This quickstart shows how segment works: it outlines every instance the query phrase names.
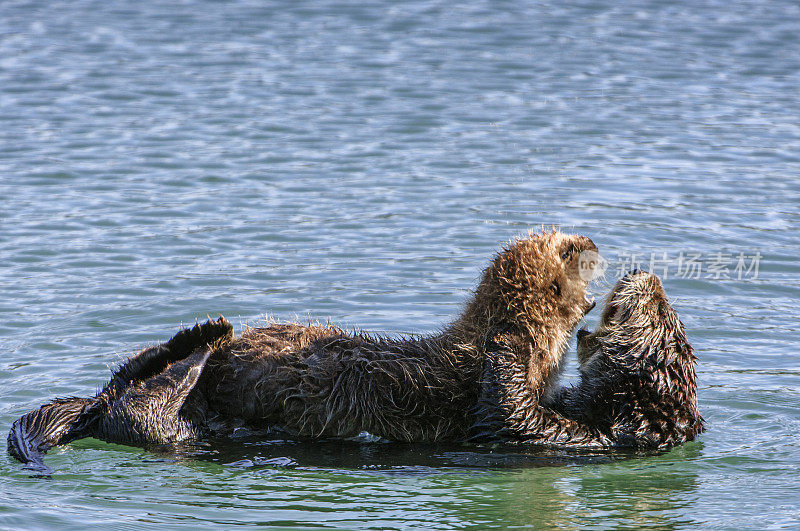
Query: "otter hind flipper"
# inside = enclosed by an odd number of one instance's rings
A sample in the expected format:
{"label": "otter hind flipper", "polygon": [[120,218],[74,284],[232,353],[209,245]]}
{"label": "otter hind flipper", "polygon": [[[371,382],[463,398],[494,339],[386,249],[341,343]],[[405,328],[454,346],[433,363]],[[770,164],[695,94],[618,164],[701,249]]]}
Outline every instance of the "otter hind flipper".
{"label": "otter hind flipper", "polygon": [[200,428],[192,421],[195,411],[182,411],[184,404],[200,378],[203,369],[212,351],[212,347],[207,346],[197,350],[187,357],[168,366],[158,374],[135,385],[130,386],[119,395],[107,394],[104,398],[108,404],[107,412],[102,418],[97,428],[97,437],[109,441],[125,443],[165,443],[188,439],[198,435]]}
{"label": "otter hind flipper", "polygon": [[[211,351],[210,345],[216,345],[233,337],[233,327],[223,316],[181,331],[165,343],[146,349],[129,359],[116,370],[109,383],[95,398],[58,398],[22,416],[13,423],[7,439],[9,454],[42,475],[50,475],[53,471],[43,463],[43,456],[50,448],[84,437],[93,437],[121,442],[133,442],[162,440],[168,437],[142,438],[132,431],[134,423],[123,420],[127,414],[144,421],[147,433],[153,435],[181,434],[187,432],[176,428],[189,425],[177,415],[188,395],[197,382]],[[143,418],[144,411],[155,404],[154,418]],[[127,437],[117,434],[129,433]]]}
{"label": "otter hind flipper", "polygon": [[44,475],[49,475],[53,472],[43,461],[44,454],[54,446],[67,443],[73,440],[91,435],[92,428],[99,418],[96,406],[96,399],[84,398],[58,398],[23,416],[14,422],[8,436],[8,451],[11,456],[26,464],[27,468]]}
{"label": "otter hind flipper", "polygon": [[141,382],[160,373],[169,365],[185,358],[198,349],[233,337],[233,326],[221,315],[216,321],[210,319],[205,323],[181,330],[167,342],[145,349],[127,360],[115,371],[111,381],[108,386],[116,392],[121,392],[134,383]]}

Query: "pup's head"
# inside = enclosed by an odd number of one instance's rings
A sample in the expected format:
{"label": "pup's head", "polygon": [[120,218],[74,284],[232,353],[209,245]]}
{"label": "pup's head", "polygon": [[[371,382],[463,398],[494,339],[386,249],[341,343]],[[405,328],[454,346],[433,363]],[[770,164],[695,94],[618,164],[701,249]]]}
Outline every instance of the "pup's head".
{"label": "pup's head", "polygon": [[594,386],[598,394],[611,402],[608,406],[618,416],[614,422],[621,423],[617,428],[647,445],[662,446],[693,439],[702,429],[702,420],[696,406],[696,358],[686,337],[683,325],[668,301],[660,280],[654,275],[636,270],[619,280],[609,296],[598,328],[593,333],[583,329],[578,332],[578,354],[582,379]]}
{"label": "pup's head", "polygon": [[598,251],[595,245],[589,237],[565,234],[555,230],[551,232],[535,233],[512,242],[508,247],[498,254],[486,271],[478,288],[478,297],[484,301],[492,326],[514,333],[523,330],[531,332],[539,330],[538,335],[553,337],[569,334],[581,318],[594,307],[594,300],[586,295],[587,279],[582,278],[579,269],[579,255],[585,251]]}
{"label": "pup's head", "polygon": [[662,364],[673,360],[669,357],[684,353],[694,360],[691,349],[686,339],[683,326],[674,310],[669,303],[659,278],[649,273],[634,270],[619,280],[609,295],[597,330],[592,333],[584,329],[578,331],[578,357],[582,365],[601,352],[625,366],[632,368],[646,364]]}

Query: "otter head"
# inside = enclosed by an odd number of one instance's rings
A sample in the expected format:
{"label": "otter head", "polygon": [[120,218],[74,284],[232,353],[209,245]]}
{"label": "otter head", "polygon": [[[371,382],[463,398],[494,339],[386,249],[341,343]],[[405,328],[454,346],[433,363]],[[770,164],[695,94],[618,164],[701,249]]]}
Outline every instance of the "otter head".
{"label": "otter head", "polygon": [[663,447],[693,439],[702,429],[703,422],[696,405],[696,360],[678,315],[669,303],[659,278],[649,273],[634,270],[618,281],[608,298],[599,327],[593,333],[583,329],[578,332],[578,353],[582,383],[593,389],[594,399],[585,398],[586,406],[595,400],[605,412],[612,411],[613,429],[622,438],[633,438],[637,445]]}
{"label": "otter head", "polygon": [[647,364],[668,362],[671,355],[687,350],[691,355],[691,348],[688,344],[683,327],[674,309],[670,306],[659,277],[635,269],[619,280],[609,295],[597,330],[591,333],[584,329],[578,331],[578,357],[582,367],[600,353],[631,367]]}
{"label": "otter head", "polygon": [[594,307],[594,300],[586,294],[587,280],[579,273],[579,255],[585,251],[598,251],[595,245],[589,237],[565,234],[554,230],[549,233],[531,234],[526,238],[517,240],[497,255],[485,273],[478,289],[478,298],[484,302],[490,327],[504,332],[530,334],[543,338],[568,335],[581,318]]}
{"label": "otter head", "polygon": [[579,272],[580,253],[589,250],[596,252],[597,248],[588,237],[568,235],[554,230],[548,233],[532,234],[515,241],[498,254],[484,273],[473,299],[462,316],[451,329],[471,344],[486,345],[487,350],[494,350],[489,343],[496,342],[513,351],[516,364],[524,369],[531,388],[537,393],[545,392],[553,386],[561,364],[566,344],[572,331],[583,315],[594,306],[594,300],[586,295],[587,280]]}

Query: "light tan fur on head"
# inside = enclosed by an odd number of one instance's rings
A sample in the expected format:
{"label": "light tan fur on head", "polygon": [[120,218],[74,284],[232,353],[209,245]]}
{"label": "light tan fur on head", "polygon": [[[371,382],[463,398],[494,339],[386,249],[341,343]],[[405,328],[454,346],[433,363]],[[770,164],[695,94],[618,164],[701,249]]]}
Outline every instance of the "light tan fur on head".
{"label": "light tan fur on head", "polygon": [[516,240],[498,254],[484,273],[473,299],[452,329],[465,335],[468,342],[479,344],[487,339],[500,340],[515,351],[520,361],[527,367],[530,387],[538,394],[550,387],[558,373],[569,335],[581,318],[594,305],[585,292],[588,282],[581,278],[578,268],[578,258],[581,252],[598,250],[593,242],[585,236],[568,235],[553,229],[551,232],[531,233],[527,237]]}

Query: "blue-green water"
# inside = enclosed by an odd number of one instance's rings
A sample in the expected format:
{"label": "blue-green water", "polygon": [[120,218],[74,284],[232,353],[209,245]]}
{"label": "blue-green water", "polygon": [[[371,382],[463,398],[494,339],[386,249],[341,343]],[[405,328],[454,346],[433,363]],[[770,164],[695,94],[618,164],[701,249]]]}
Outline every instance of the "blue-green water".
{"label": "blue-green water", "polygon": [[[399,445],[363,442],[304,445],[225,440],[161,453],[85,439],[51,452],[47,461],[57,472],[51,480],[33,479],[5,453],[0,458],[0,528],[238,525],[363,528],[560,527],[662,527],[772,528],[800,526],[800,407],[798,335],[800,190],[800,6],[795,2],[615,2],[527,3],[515,2],[307,3],[289,2],[0,2],[0,430],[5,434],[14,418],[56,395],[92,396],[108,377],[108,368],[143,345],[167,339],[182,325],[222,313],[238,326],[260,323],[266,314],[282,319],[313,318],[390,333],[434,331],[454,316],[492,254],[509,238],[544,225],[589,235],[613,264],[593,290],[604,294],[619,271],[639,261],[649,270],[651,255],[699,357],[699,403],[709,427],[699,440],[662,455],[580,458],[504,449]],[[694,252],[701,271],[686,268]],[[566,380],[576,374],[572,354]]]}

